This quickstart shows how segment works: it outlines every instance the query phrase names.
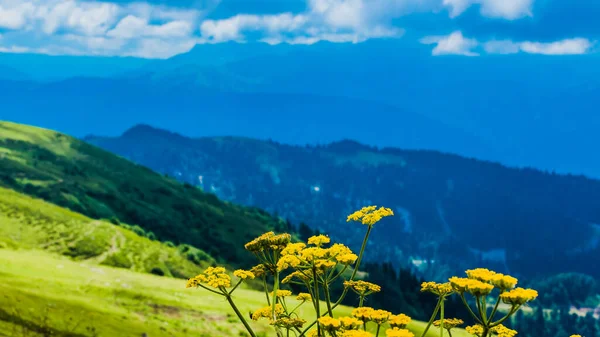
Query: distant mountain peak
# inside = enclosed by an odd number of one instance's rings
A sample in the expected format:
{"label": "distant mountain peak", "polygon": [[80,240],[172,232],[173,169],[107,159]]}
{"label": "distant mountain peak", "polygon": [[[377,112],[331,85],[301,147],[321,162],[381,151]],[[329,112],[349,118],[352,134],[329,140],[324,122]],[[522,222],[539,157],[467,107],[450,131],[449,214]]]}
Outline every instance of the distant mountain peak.
{"label": "distant mountain peak", "polygon": [[173,138],[173,137],[182,138],[186,138],[181,135],[167,130],[152,126],[148,124],[137,124],[125,131],[121,136],[123,138],[134,138],[152,136],[154,137],[159,136]]}

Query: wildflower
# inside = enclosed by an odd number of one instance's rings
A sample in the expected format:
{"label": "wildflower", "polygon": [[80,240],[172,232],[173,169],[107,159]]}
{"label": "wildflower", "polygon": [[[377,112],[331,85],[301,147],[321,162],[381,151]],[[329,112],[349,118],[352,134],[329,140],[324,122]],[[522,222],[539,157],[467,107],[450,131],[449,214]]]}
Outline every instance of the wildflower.
{"label": "wildflower", "polygon": [[250,272],[256,276],[254,277],[259,277],[263,276],[266,272],[266,269],[264,265],[262,264],[260,264],[255,266],[250,269]]}
{"label": "wildflower", "polygon": [[373,308],[369,307],[359,307],[361,308],[357,308],[352,311],[352,316],[353,316],[358,319],[364,321],[362,322],[367,322],[371,321],[371,316],[374,311],[375,311]]}
{"label": "wildflower", "polygon": [[[271,306],[267,306],[259,309],[255,311],[252,315],[252,320],[258,321],[261,318],[266,318],[271,319],[272,317],[272,308]],[[275,307],[275,312],[276,316],[284,313],[284,309],[282,305],[278,303]]]}
{"label": "wildflower", "polygon": [[316,235],[318,236],[313,236],[308,239],[308,244],[310,245],[314,245],[318,247],[322,247],[321,246],[330,242],[330,238],[324,235]]}
{"label": "wildflower", "polygon": [[515,305],[521,305],[537,298],[538,296],[538,292],[532,289],[517,288],[503,293],[500,296],[504,303]]}
{"label": "wildflower", "polygon": [[255,278],[255,275],[250,271],[243,270],[239,269],[241,270],[237,270],[232,274],[237,277],[244,280],[248,278],[253,279]]}
{"label": "wildflower", "polygon": [[320,317],[318,320],[319,324],[323,327],[323,329],[330,332],[339,330],[341,328],[341,324],[340,320],[327,316],[323,316],[325,317]]}
{"label": "wildflower", "polygon": [[378,324],[382,324],[386,323],[391,315],[391,313],[387,311],[383,310],[375,310],[371,313],[370,317],[372,321]]}
{"label": "wildflower", "polygon": [[297,256],[293,255],[286,255],[281,257],[277,263],[277,269],[278,271],[282,271],[291,267],[294,268],[298,267],[302,262]]}
{"label": "wildflower", "polygon": [[274,250],[281,250],[285,249],[288,244],[290,243],[291,239],[291,235],[287,233],[276,235],[269,237],[268,242],[270,247]]}
{"label": "wildflower", "polygon": [[281,254],[282,256],[289,255],[293,255],[297,254],[305,248],[307,246],[303,243],[290,243],[282,250]]}
{"label": "wildflower", "polygon": [[[292,295],[292,292],[288,290],[277,290],[276,295],[276,297],[280,298],[284,297],[288,297]],[[271,297],[273,296],[273,292],[269,293],[270,298]]]}
{"label": "wildflower", "polygon": [[363,323],[364,322],[353,317],[340,317],[339,320],[343,329],[348,330],[356,329],[356,328],[360,327]]}
{"label": "wildflower", "polygon": [[[444,319],[443,325],[443,329],[444,328],[449,330],[461,325],[464,324],[464,321],[460,319],[452,318],[450,319]],[[439,327],[441,324],[441,320],[437,320],[433,322],[434,326]]]}
{"label": "wildflower", "polygon": [[272,325],[278,327],[284,328],[289,330],[295,328],[301,328],[306,322],[306,321],[302,319],[296,318],[283,317],[276,320],[270,323]]}
{"label": "wildflower", "polygon": [[327,252],[329,257],[335,258],[337,256],[349,254],[353,254],[352,253],[351,249],[346,246],[342,244],[337,243],[328,248]]}
{"label": "wildflower", "polygon": [[291,282],[293,278],[297,278],[301,280],[305,281],[309,279],[305,274],[299,271],[294,271],[294,272],[285,277],[282,281],[283,285],[284,284]]}
{"label": "wildflower", "polygon": [[496,274],[492,277],[491,284],[503,291],[505,291],[514,288],[518,282],[518,280],[512,276],[500,274]]}
{"label": "wildflower", "polygon": [[572,335],[569,337],[583,337],[580,335]]}
{"label": "wildflower", "polygon": [[269,246],[269,239],[275,235],[274,232],[268,232],[261,235],[253,240],[249,242],[245,245],[245,249],[246,249],[251,252],[257,252],[261,251],[265,249]]}
{"label": "wildflower", "polygon": [[394,215],[392,210],[388,208],[381,207],[378,209],[376,209],[376,206],[367,206],[369,207],[364,207],[360,210],[353,213],[347,217],[347,222],[352,221],[360,221],[364,224],[368,226],[372,226],[379,221],[384,217],[390,216]]}
{"label": "wildflower", "polygon": [[483,268],[476,268],[478,269],[468,270],[466,272],[467,276],[469,279],[473,279],[478,280],[482,282],[488,283],[492,281],[493,278],[496,273],[487,269]]}
{"label": "wildflower", "polygon": [[467,286],[467,291],[470,293],[475,296],[486,296],[491,293],[494,287],[493,285],[477,280],[471,280]]}
{"label": "wildflower", "polygon": [[483,334],[483,326],[482,326],[478,324],[477,325],[469,326],[465,329],[468,333],[473,335],[480,336]]}
{"label": "wildflower", "polygon": [[414,337],[414,334],[408,330],[406,329],[392,328],[386,330],[386,336],[389,337]]}
{"label": "wildflower", "polygon": [[410,323],[411,319],[412,318],[404,314],[400,314],[398,315],[394,315],[390,316],[388,322],[392,328],[396,328],[403,329]]}
{"label": "wildflower", "polygon": [[300,253],[300,258],[308,262],[311,262],[317,259],[321,259],[325,257],[328,251],[325,249],[318,247],[310,247],[303,249]]}
{"label": "wildflower", "polygon": [[369,332],[360,330],[346,330],[339,335],[337,336],[344,337],[373,337],[373,334]]}
{"label": "wildflower", "polygon": [[310,294],[306,293],[299,293],[296,298],[296,300],[303,301],[310,301],[312,300],[312,296]]}
{"label": "wildflower", "polygon": [[355,254],[343,254],[345,255],[340,255],[335,258],[337,261],[338,262],[344,265],[349,265],[354,263],[358,258],[359,257]]}
{"label": "wildflower", "polygon": [[453,289],[450,283],[442,283],[442,284],[434,282],[423,282],[421,285],[421,291],[424,292],[430,292],[438,296],[444,296],[448,295],[452,293]]}
{"label": "wildflower", "polygon": [[326,269],[334,267],[336,264],[335,262],[327,260],[321,259],[315,261],[315,267],[323,270]]}
{"label": "wildflower", "polygon": [[360,295],[364,295],[362,296],[368,295],[375,292],[379,292],[382,288],[380,286],[372,283],[360,280],[356,281],[345,281],[344,283],[344,287],[349,288],[350,288],[355,292]]}
{"label": "wildflower", "polygon": [[517,331],[510,329],[501,324],[497,326],[492,328],[491,327],[491,331],[496,333],[497,335],[497,337],[515,337],[513,336],[517,335]]}
{"label": "wildflower", "polygon": [[449,281],[454,290],[459,293],[462,294],[467,291],[467,290],[469,283],[473,280],[471,280],[467,278],[451,277]]}

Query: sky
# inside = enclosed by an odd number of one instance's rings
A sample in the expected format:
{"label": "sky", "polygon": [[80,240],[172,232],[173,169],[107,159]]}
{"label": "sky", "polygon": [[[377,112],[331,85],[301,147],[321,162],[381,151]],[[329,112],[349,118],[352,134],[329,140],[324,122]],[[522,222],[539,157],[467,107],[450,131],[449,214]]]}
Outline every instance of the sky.
{"label": "sky", "polygon": [[108,1],[60,0],[0,0],[0,52],[69,55],[130,56],[148,58],[166,58],[189,51],[196,44],[211,43],[260,41],[269,43],[312,44],[321,41],[360,43],[372,39],[406,39],[416,44],[429,46],[433,56],[458,55],[469,57],[482,57],[493,54],[511,54],[524,53],[554,56],[594,53],[599,50],[596,42],[600,36],[600,1],[592,0],[161,0],[139,1],[116,0]]}

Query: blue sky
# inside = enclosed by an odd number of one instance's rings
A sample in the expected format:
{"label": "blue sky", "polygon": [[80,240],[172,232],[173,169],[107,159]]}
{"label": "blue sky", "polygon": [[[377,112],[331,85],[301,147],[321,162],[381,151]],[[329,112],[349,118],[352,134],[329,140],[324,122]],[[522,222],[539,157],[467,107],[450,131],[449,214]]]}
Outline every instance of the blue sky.
{"label": "blue sky", "polygon": [[180,0],[144,1],[22,0],[0,0],[0,52],[82,55],[132,56],[150,58],[166,58],[189,50],[197,43],[218,43],[226,41],[262,41],[273,44],[281,43],[312,44],[319,41],[348,42],[358,43],[371,39],[396,38],[430,46],[433,55],[458,55],[483,57],[490,54],[506,54],[525,53],[553,55],[594,53],[597,49],[596,41],[600,36],[600,1],[590,0]]}

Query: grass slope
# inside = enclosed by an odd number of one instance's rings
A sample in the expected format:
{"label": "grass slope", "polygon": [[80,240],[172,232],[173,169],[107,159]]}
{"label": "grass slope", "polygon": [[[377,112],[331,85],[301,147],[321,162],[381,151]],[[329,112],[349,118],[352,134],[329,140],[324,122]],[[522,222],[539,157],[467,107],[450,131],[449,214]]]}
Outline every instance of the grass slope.
{"label": "grass slope", "polygon": [[[87,262],[79,262],[38,250],[22,250],[0,249],[0,336],[20,337],[29,336],[42,337],[42,331],[52,331],[52,336],[65,337],[108,336],[130,337],[147,335],[153,337],[174,337],[185,336],[214,337],[241,336],[242,327],[224,299],[205,291],[184,288],[186,281],[133,272],[126,270],[94,265]],[[237,289],[235,298],[243,314],[265,305],[264,294],[246,289]],[[265,324],[253,323],[259,331],[260,336],[269,336],[273,333]],[[408,327],[419,336],[424,326],[423,322],[414,322]],[[312,312],[307,305],[301,315],[308,318]],[[337,312],[342,315],[348,315],[351,308],[342,308]],[[463,337],[469,336],[458,329],[452,336]],[[428,336],[439,336],[439,331],[429,331]]]}
{"label": "grass slope", "polygon": [[131,231],[104,221],[94,220],[82,215],[49,203],[23,195],[14,191],[0,187],[0,247],[35,249],[43,249],[93,263],[131,269],[142,272],[152,272],[174,277],[189,277],[196,274],[210,262],[210,258],[204,261],[191,262],[186,251],[143,237]]}
{"label": "grass slope", "polygon": [[283,222],[259,210],[241,207],[223,202],[216,197],[191,186],[181,184],[122,158],[71,137],[49,130],[7,122],[0,122],[0,185],[33,196],[39,197],[95,219],[116,219],[134,225],[138,225],[154,233],[162,240],[171,240],[177,243],[187,243],[205,250],[211,255],[229,263],[249,265],[251,257],[243,249],[243,244],[262,233],[274,228],[282,229]]}

